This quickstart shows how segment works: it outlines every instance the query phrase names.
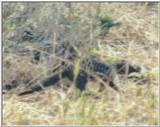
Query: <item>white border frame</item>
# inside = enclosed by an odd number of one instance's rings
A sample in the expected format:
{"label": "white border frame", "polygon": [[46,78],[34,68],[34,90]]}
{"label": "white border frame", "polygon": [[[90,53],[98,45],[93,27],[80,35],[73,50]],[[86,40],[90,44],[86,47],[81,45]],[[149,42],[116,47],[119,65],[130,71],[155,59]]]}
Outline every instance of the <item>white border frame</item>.
{"label": "white border frame", "polygon": [[[22,0],[24,1],[20,0],[1,0],[0,5],[0,12],[1,10],[0,17],[1,17],[0,20],[1,25],[0,26],[1,31],[0,36],[0,42],[1,40],[0,47],[0,60],[1,64],[0,69],[1,70],[0,77],[0,93],[1,91],[0,98],[1,98],[0,101],[1,105],[0,103],[0,125],[4,127],[5,126],[7,127],[7,125],[2,125],[2,117],[3,119],[2,114],[3,114],[2,111],[2,100],[1,102],[2,98],[2,2],[125,2],[123,3],[128,2],[158,2],[159,6],[158,4],[158,38],[159,36],[158,45],[159,49],[158,50],[158,63],[159,67],[158,74],[158,84],[159,92],[158,94],[159,98],[158,105],[159,103],[158,111],[159,109],[158,116],[158,125],[149,125],[152,126],[158,126],[156,127],[160,126],[160,73],[159,75],[160,71],[160,1],[158,0],[134,0],[130,1],[126,0],[99,0],[101,1],[93,0],[82,1],[78,0],[77,1],[73,0],[55,0],[57,1],[49,0]],[[145,125],[127,125],[128,126],[132,127],[143,126],[147,126]],[[42,126],[40,125],[23,125],[24,126]],[[48,126],[63,126],[61,125],[45,125]],[[18,126],[22,127],[22,125],[13,125],[11,126]],[[110,125],[108,126],[107,124],[108,127],[113,126],[118,126],[116,125]],[[74,125],[64,125],[67,126],[76,126]],[[96,125],[99,126],[105,126],[103,125]],[[122,127],[126,125],[119,125],[121,126],[118,127],[122,126]],[[82,125],[75,125],[77,126],[81,126]],[[82,126],[87,126],[88,125],[84,125]]]}

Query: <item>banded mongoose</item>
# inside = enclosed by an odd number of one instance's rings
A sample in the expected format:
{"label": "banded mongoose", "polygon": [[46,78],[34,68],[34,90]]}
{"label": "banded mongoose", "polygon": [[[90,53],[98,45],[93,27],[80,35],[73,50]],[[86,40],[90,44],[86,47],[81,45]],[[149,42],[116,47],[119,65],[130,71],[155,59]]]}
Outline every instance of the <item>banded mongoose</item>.
{"label": "banded mongoose", "polygon": [[[78,74],[75,78],[74,69],[74,65],[69,65],[59,73],[58,74],[54,74],[50,76],[47,77],[47,78],[40,81],[40,84],[35,84],[28,90],[25,91],[17,95],[23,95],[30,94],[36,91],[40,91],[43,90],[44,87],[48,87],[57,84],[61,79],[66,78],[68,78],[70,81],[75,83],[76,89],[77,87],[80,91],[84,91],[87,83],[89,79],[94,80],[95,80],[95,76],[99,77],[103,82],[108,82],[109,86],[114,89],[114,90],[119,91],[119,89],[114,82],[115,74],[116,71],[119,74],[125,74],[126,72],[126,66],[128,66],[128,74],[135,72],[140,72],[140,67],[135,67],[131,65],[127,65],[125,61],[116,62],[115,64],[109,64],[105,63],[98,58],[94,56],[92,56],[84,60],[80,63],[80,69]],[[100,84],[103,86],[104,88],[104,84]]]}

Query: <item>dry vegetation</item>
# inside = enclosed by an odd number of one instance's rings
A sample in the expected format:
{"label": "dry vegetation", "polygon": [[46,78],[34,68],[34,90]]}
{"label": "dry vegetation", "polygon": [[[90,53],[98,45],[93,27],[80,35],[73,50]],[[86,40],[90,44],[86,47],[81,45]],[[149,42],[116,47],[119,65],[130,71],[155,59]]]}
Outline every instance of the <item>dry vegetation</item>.
{"label": "dry vegetation", "polygon": [[[50,69],[52,61],[48,62],[48,63],[44,60],[39,64],[30,63],[31,55],[22,56],[15,54],[12,47],[8,47],[12,43],[17,43],[14,45],[19,45],[25,49],[29,48],[30,50],[36,48],[35,44],[28,42],[21,44],[21,30],[26,29],[29,24],[31,24],[38,29],[39,33],[47,34],[51,32],[53,36],[52,40],[59,36],[77,46],[82,55],[90,53],[86,52],[93,48],[92,43],[98,42],[96,53],[100,54],[103,60],[107,61],[115,59],[124,59],[133,64],[136,64],[143,67],[145,80],[144,81],[134,81],[127,79],[120,79],[119,83],[122,93],[120,94],[108,87],[101,93],[96,93],[98,83],[90,82],[87,87],[87,91],[95,94],[99,96],[99,98],[83,95],[79,98],[75,97],[71,86],[67,92],[62,89],[52,88],[48,90],[30,95],[18,97],[16,94],[19,89],[24,86],[22,82],[20,87],[3,95],[3,124],[6,125],[157,125],[158,123],[158,8],[157,3],[107,3],[79,3],[68,5],[64,5],[63,3],[55,4],[52,8],[51,4],[43,3],[38,5],[34,4],[16,3],[3,3],[3,63],[3,85],[14,79],[18,79],[23,82],[24,78],[29,80],[35,78],[41,79],[44,76],[49,74],[48,70]],[[119,23],[121,24],[111,28],[101,39],[99,33],[100,29],[96,25],[96,15],[103,17],[110,16],[115,23]],[[57,24],[62,20],[56,20],[63,15],[70,17],[63,20],[65,21],[63,22],[74,21],[66,27],[71,27],[70,32],[64,34],[64,23],[57,27]],[[23,16],[20,22],[17,23],[18,16]],[[33,14],[30,7],[36,7],[35,11]],[[53,11],[54,9],[59,7],[59,11]],[[78,47],[78,42],[82,42],[81,46]],[[74,38],[76,34],[79,38]],[[13,41],[9,41],[12,36]],[[59,17],[56,14],[60,12]],[[19,50],[16,47],[14,50]]]}

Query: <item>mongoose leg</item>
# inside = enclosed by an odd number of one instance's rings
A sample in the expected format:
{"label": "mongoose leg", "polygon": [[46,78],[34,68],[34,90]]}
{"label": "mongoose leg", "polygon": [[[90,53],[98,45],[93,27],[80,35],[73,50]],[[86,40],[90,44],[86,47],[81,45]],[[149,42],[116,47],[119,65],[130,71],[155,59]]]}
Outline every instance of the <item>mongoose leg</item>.
{"label": "mongoose leg", "polygon": [[85,87],[87,83],[87,79],[88,77],[86,72],[82,71],[78,74],[78,75],[75,82],[77,88],[81,91],[85,90]]}
{"label": "mongoose leg", "polygon": [[109,86],[115,90],[119,92],[120,92],[118,87],[111,81],[110,83],[109,81]]}

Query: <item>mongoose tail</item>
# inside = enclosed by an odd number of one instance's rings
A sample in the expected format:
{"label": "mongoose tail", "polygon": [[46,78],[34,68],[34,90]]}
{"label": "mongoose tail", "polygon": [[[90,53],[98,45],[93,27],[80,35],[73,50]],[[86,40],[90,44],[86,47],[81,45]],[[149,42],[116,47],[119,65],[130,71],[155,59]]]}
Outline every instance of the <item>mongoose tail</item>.
{"label": "mongoose tail", "polygon": [[43,80],[39,83],[38,83],[31,87],[31,89],[18,94],[18,96],[29,94],[34,93],[34,92],[44,90],[45,87],[49,87],[50,86],[55,85],[60,81],[61,77],[63,78],[67,77],[70,81],[73,81],[73,71],[71,67],[66,68],[64,71],[63,69],[62,75],[58,74],[52,75]]}

